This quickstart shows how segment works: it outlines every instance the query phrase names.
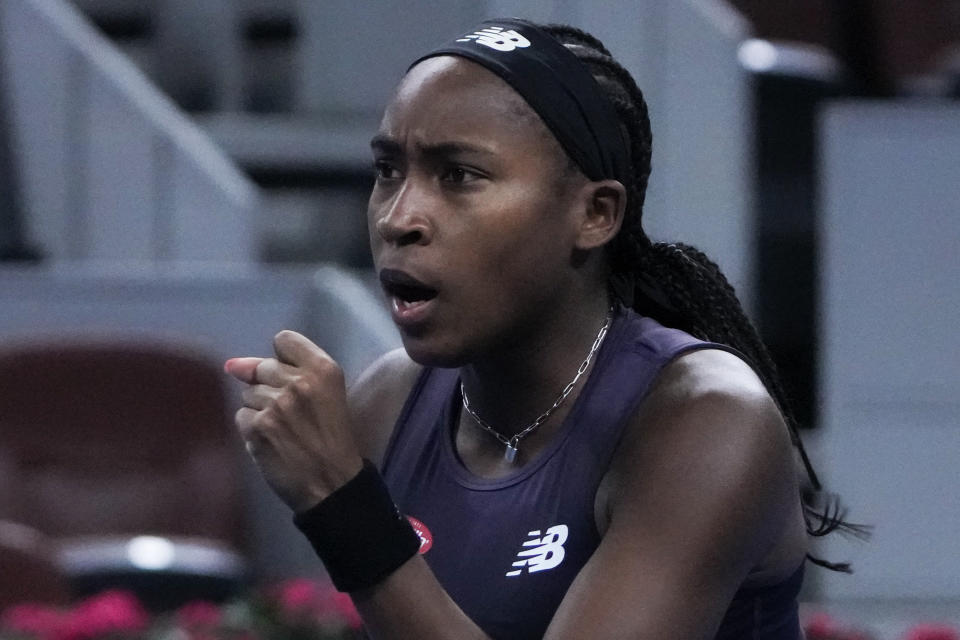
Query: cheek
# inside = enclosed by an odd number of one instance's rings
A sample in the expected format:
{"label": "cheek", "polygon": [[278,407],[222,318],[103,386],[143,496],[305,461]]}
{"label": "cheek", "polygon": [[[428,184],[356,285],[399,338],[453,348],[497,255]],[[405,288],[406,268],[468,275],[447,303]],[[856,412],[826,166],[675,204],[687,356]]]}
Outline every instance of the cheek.
{"label": "cheek", "polygon": [[568,232],[563,204],[549,194],[528,195],[513,207],[513,214],[503,222],[503,236],[506,240],[501,245],[503,261],[524,263],[536,271],[550,270],[561,267],[566,261],[570,247],[570,236]]}
{"label": "cheek", "polygon": [[485,229],[483,238],[475,238],[473,256],[483,272],[481,279],[501,292],[517,295],[531,296],[550,288],[553,281],[564,277],[569,263],[569,252],[565,247],[563,235],[548,214],[536,217],[518,213],[514,218],[505,220],[492,231]]}
{"label": "cheek", "polygon": [[368,242],[375,265],[377,264],[380,250],[382,248],[383,240],[376,227],[377,211],[372,199],[368,206],[366,216],[366,220],[368,231]]}

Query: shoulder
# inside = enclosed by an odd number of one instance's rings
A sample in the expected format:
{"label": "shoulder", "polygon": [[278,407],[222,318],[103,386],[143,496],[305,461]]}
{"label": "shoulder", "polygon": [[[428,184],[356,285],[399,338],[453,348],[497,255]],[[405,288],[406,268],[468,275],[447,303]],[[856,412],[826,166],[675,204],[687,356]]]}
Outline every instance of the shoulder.
{"label": "shoulder", "polygon": [[354,430],[363,455],[377,464],[381,463],[395,423],[411,390],[419,377],[422,367],[409,358],[403,348],[386,353],[374,362],[357,380],[348,391],[348,398]]}
{"label": "shoulder", "polygon": [[653,408],[669,406],[671,410],[681,409],[695,413],[700,409],[719,404],[725,408],[747,413],[756,419],[782,421],[779,410],[757,374],[749,364],[732,352],[717,348],[702,348],[686,352],[665,365],[653,385],[647,399],[647,404]]}
{"label": "shoulder", "polygon": [[[655,437],[679,446],[678,438],[699,438],[718,445],[730,438],[730,444],[743,444],[751,452],[755,446],[772,447],[765,454],[781,449],[789,452],[791,444],[781,413],[759,377],[747,363],[735,354],[721,349],[705,348],[685,353],[665,365],[653,384],[646,398],[632,418],[632,426],[642,424],[645,438]],[[638,431],[631,427],[630,432]]]}
{"label": "shoulder", "polygon": [[641,436],[648,443],[652,440],[679,445],[678,439],[697,437],[719,445],[720,439],[730,438],[740,443],[790,449],[789,435],[778,407],[752,367],[734,353],[717,348],[704,348],[686,352],[666,364],[658,374],[645,398],[632,417],[626,433],[627,443],[631,442],[630,436]]}
{"label": "shoulder", "polygon": [[610,468],[612,488],[607,508],[611,521],[619,519],[641,526],[656,526],[669,536],[680,536],[723,554],[723,565],[747,572],[755,568],[780,537],[787,522],[793,521],[800,496],[791,438],[778,408],[753,369],[735,354],[717,349],[699,349],[680,356],[665,366],[631,421]]}
{"label": "shoulder", "polygon": [[573,584],[552,623],[547,636],[576,635],[589,628],[605,628],[611,637],[665,637],[666,630],[673,630],[669,637],[699,637],[717,629],[738,589],[770,564],[770,556],[790,556],[766,574],[769,583],[778,582],[797,569],[805,552],[790,532],[803,525],[790,438],[777,407],[752,369],[735,355],[716,349],[703,349],[684,354],[666,365],[629,423],[608,470],[603,520],[606,524],[600,544]]}

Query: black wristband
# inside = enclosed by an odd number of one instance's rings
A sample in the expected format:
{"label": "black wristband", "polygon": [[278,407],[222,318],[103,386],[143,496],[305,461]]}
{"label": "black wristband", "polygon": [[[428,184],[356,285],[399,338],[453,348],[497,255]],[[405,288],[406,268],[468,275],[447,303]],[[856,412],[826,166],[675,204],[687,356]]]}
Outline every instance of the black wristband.
{"label": "black wristband", "polygon": [[371,587],[379,582],[418,552],[421,541],[410,524],[395,505],[382,478],[374,465],[364,458],[364,466],[357,475],[314,507],[294,515],[294,523],[307,538],[324,564],[333,583],[339,591],[348,592]]}

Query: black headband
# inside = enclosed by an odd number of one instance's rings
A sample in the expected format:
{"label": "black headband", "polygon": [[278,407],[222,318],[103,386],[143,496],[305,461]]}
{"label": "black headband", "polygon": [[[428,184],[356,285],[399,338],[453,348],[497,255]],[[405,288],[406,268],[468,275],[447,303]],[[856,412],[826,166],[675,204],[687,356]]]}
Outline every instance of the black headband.
{"label": "black headband", "polygon": [[410,67],[430,57],[446,55],[460,56],[480,64],[500,77],[522,96],[549,128],[569,156],[591,180],[616,179],[626,186],[631,175],[627,151],[614,107],[606,98],[587,67],[565,46],[535,25],[521,19],[498,19],[485,21],[475,30],[420,57]]}

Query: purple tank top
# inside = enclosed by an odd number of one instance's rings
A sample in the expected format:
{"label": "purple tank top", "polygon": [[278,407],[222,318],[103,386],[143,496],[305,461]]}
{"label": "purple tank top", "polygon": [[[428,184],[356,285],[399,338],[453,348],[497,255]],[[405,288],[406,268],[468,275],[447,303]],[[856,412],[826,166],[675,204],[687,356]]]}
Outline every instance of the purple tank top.
{"label": "purple tank top", "polygon": [[[474,476],[459,459],[453,443],[454,426],[460,414],[459,372],[455,369],[424,369],[398,418],[381,470],[397,505],[411,520],[421,537],[421,552],[443,587],[471,619],[493,638],[540,639],[571,583],[601,541],[594,520],[594,497],[625,427],[664,364],[690,349],[728,347],[704,342],[621,308],[616,314],[592,372],[550,447],[525,467],[506,477],[490,480]],[[795,600],[802,580],[802,568],[783,584],[738,592],[716,638],[796,640],[800,637]]]}

